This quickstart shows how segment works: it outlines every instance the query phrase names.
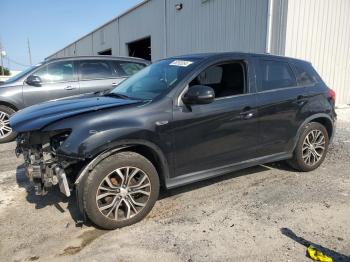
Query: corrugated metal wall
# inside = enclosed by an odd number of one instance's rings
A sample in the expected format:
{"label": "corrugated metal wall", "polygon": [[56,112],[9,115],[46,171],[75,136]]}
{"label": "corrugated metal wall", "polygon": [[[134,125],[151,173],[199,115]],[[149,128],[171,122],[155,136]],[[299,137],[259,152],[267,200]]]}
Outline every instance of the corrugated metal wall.
{"label": "corrugated metal wall", "polygon": [[165,55],[164,41],[165,29],[165,0],[152,0],[150,1],[146,1],[135,9],[113,20],[75,42],[75,46],[70,45],[50,56],[47,58],[54,58],[66,56],[83,55],[96,55],[100,52],[108,49],[112,49],[112,55],[128,56],[127,43],[150,36],[151,37],[152,53],[152,60],[156,60],[164,57]]}
{"label": "corrugated metal wall", "polygon": [[92,54],[97,55],[98,53],[99,52],[104,51],[108,49],[112,49],[112,55],[119,55],[118,44],[117,30],[118,24],[118,19],[107,24],[101,28],[97,30],[92,33]]}
{"label": "corrugated metal wall", "polygon": [[66,56],[75,56],[75,48],[76,44],[74,43],[70,45],[64,50],[65,57]]}
{"label": "corrugated metal wall", "polygon": [[271,39],[269,43],[270,45],[267,51],[271,53],[271,54],[284,55],[285,51],[286,30],[287,26],[288,8],[288,0],[274,0],[269,3],[272,5],[271,10],[271,20],[272,18],[271,25]]}
{"label": "corrugated metal wall", "polygon": [[[205,1],[201,0],[185,0],[181,1],[175,0],[167,0],[167,56],[191,53],[221,51],[230,51],[265,52],[266,35],[267,25],[267,14],[268,0],[209,0]],[[179,11],[174,6],[180,2],[183,3],[183,9]]]}
{"label": "corrugated metal wall", "polygon": [[90,34],[88,35],[80,40],[81,41],[76,42],[76,55],[92,55],[93,53],[92,36],[92,34]]}
{"label": "corrugated metal wall", "polygon": [[286,36],[285,55],[304,59],[311,61],[328,86],[336,90],[338,104],[350,104],[350,4],[350,0],[288,0],[288,6],[287,29]]}
{"label": "corrugated metal wall", "polygon": [[[168,56],[189,53],[220,51],[230,51],[265,52],[266,48],[267,16],[268,0],[151,0],[145,2],[132,11],[113,20],[48,58],[79,55],[96,55],[101,51],[111,48],[113,55],[128,56],[127,43],[151,36],[152,60],[157,60]],[[182,10],[176,10],[175,5],[181,2],[183,6]]]}
{"label": "corrugated metal wall", "polygon": [[120,50],[119,54],[123,56],[127,56],[128,54],[127,43],[144,38],[150,36],[151,38],[152,60],[157,60],[164,57],[164,12],[164,0],[152,0],[147,2],[135,9],[131,12],[119,18],[119,38],[120,36],[119,45]]}

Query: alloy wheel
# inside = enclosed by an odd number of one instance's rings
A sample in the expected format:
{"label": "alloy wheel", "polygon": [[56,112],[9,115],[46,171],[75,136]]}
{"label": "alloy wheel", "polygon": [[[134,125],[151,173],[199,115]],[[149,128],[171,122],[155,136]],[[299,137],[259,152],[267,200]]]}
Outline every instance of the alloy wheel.
{"label": "alloy wheel", "polygon": [[96,198],[97,207],[102,214],[107,218],[119,221],[131,218],[138,214],[146,205],[150,197],[151,191],[151,184],[148,175],[140,169],[135,167],[128,166],[115,169],[104,178],[97,189]]}
{"label": "alloy wheel", "polygon": [[313,166],[319,162],[325,152],[326,142],[325,136],[323,134],[320,130],[311,130],[306,136],[303,142],[302,151],[302,156],[303,160],[306,165]]}
{"label": "alloy wheel", "polygon": [[10,117],[7,113],[0,111],[0,139],[4,138],[8,136],[12,133],[12,128],[10,127],[10,123],[9,119]]}

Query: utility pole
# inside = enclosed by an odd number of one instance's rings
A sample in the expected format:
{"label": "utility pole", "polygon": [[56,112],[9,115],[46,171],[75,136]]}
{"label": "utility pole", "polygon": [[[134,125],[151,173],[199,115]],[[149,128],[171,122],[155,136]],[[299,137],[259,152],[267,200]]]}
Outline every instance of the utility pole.
{"label": "utility pole", "polygon": [[8,66],[7,67],[10,72],[11,72],[11,66],[10,59],[7,57]]}
{"label": "utility pole", "polygon": [[4,74],[3,59],[3,55],[2,44],[0,40],[0,53],[1,67],[1,73],[2,77]]}
{"label": "utility pole", "polygon": [[28,51],[29,57],[29,63],[31,67],[32,65],[32,61],[31,52],[29,38],[27,38]]}

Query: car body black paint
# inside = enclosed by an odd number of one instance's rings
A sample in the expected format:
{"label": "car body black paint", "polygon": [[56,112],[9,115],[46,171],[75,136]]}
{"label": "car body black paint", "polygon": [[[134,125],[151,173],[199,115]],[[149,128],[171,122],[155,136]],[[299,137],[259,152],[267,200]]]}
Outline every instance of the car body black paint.
{"label": "car body black paint", "polygon": [[43,103],[23,109],[18,114],[14,114],[11,118],[11,125],[16,127],[16,132],[22,132],[39,130],[46,126],[49,123],[55,122],[72,116],[82,114],[86,112],[102,110],[103,109],[119,107],[125,105],[138,103],[140,101],[116,99],[109,97],[98,97],[94,96],[90,97],[84,96],[71,98],[48,102]]}
{"label": "car body black paint", "polygon": [[[272,91],[258,92],[261,78],[258,65],[261,58],[287,62],[295,73],[294,63],[305,63],[298,60],[268,55],[237,53],[221,53],[219,54],[201,54],[175,57],[171,59],[186,60],[197,58],[194,68],[176,86],[165,95],[152,101],[123,100],[115,98],[106,98],[98,96],[91,98],[82,97],[46,103],[17,113],[11,120],[11,124],[16,132],[49,132],[68,129],[72,132],[58,149],[57,154],[62,157],[91,160],[102,153],[120,147],[142,145],[154,151],[162,161],[162,169],[160,173],[168,188],[178,186],[249,166],[277,160],[286,159],[291,156],[302,125],[314,118],[326,119],[333,128],[336,116],[334,106],[327,96],[328,89],[321,79],[311,86],[302,86],[298,83],[292,87],[277,89]],[[185,92],[187,84],[201,71],[211,65],[234,60],[243,61],[247,67],[247,93],[217,100],[210,104],[185,106],[178,97]],[[34,116],[39,119],[30,125],[30,119]],[[59,109],[62,113],[54,112]]]}

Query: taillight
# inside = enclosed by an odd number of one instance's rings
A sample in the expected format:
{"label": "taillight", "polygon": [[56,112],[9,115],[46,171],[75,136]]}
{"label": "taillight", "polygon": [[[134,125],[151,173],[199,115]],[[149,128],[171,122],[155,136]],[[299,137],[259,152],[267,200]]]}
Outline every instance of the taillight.
{"label": "taillight", "polygon": [[334,90],[329,88],[328,95],[328,96],[335,104],[336,98],[336,94]]}

